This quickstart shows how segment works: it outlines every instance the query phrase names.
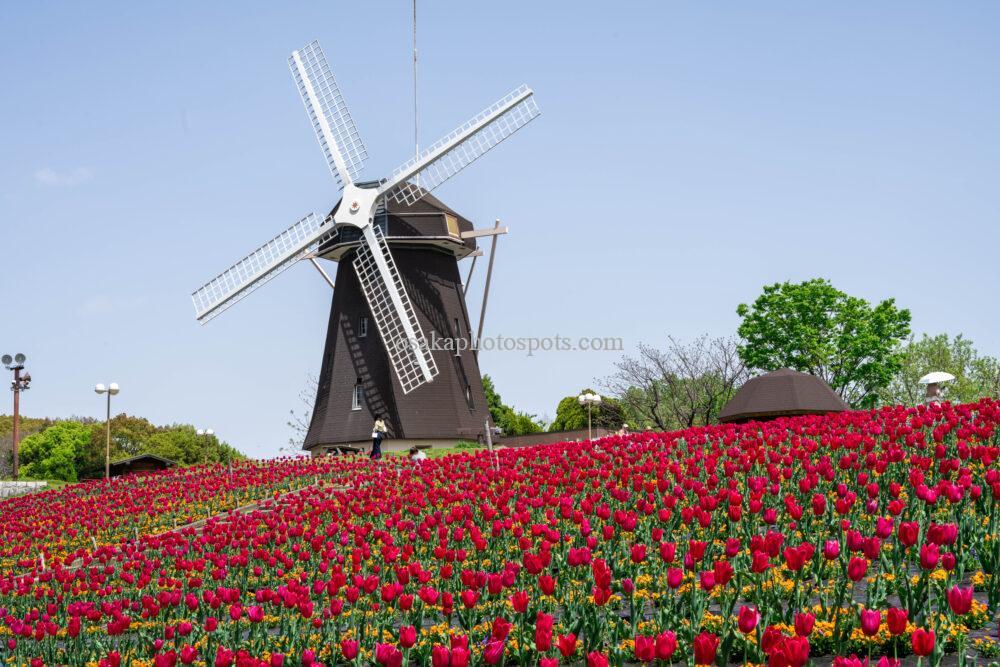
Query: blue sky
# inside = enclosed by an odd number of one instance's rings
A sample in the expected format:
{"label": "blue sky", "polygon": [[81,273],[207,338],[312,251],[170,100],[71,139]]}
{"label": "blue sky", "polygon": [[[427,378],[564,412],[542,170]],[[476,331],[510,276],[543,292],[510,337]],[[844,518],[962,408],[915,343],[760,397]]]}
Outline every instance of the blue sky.
{"label": "blue sky", "polygon": [[[628,351],[640,342],[735,332],[737,303],[752,300],[765,283],[822,276],[849,293],[876,300],[890,296],[912,311],[915,332],[964,332],[984,353],[1000,354],[1000,319],[997,314],[1000,145],[1000,6],[995,3],[715,3],[465,2],[438,0],[419,4],[421,140],[430,143],[522,82],[533,86],[544,115],[436,193],[481,227],[500,217],[511,228],[498,253],[485,334],[512,336],[622,336]],[[410,3],[398,0],[360,3],[4,3],[0,9],[0,236],[4,250],[0,352],[25,351],[35,383],[22,405],[29,415],[101,415],[93,383],[118,381],[123,387],[113,407],[163,423],[181,421],[209,427],[253,456],[273,455],[288,438],[287,415],[308,375],[318,368],[329,310],[329,289],[308,264],[295,267],[206,327],[196,324],[188,294],[206,280],[309,211],[328,211],[337,194],[286,67],[287,54],[315,38],[322,43],[371,155],[365,175],[381,177],[412,153]],[[531,412],[553,414],[558,399],[608,374],[618,354],[585,352],[526,355],[493,352],[480,356],[506,401]],[[477,313],[483,274],[477,269],[469,311]]]}

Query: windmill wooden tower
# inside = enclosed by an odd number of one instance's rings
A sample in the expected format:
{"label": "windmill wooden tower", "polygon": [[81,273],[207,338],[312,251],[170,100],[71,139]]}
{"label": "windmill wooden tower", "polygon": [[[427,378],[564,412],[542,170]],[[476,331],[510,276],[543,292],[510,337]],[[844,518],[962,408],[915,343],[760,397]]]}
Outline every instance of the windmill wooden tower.
{"label": "windmill wooden tower", "polygon": [[305,448],[317,453],[364,443],[369,438],[374,415],[384,415],[396,446],[446,443],[479,437],[489,416],[474,352],[434,349],[436,340],[472,337],[457,262],[476,251],[474,226],[428,193],[539,115],[532,90],[522,85],[378,181],[357,181],[368,155],[318,42],[292,53],[288,63],[333,177],[344,194],[328,216],[308,215],[192,293],[198,320],[206,323],[301,259],[327,258],[339,262],[316,402]]}

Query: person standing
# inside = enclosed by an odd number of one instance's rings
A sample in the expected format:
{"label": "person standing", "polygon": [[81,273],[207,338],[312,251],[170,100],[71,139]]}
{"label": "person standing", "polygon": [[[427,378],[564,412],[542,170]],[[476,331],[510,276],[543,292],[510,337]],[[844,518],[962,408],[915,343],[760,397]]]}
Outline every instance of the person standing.
{"label": "person standing", "polygon": [[372,437],[372,448],[370,456],[371,459],[381,459],[381,443],[385,433],[386,433],[386,425],[381,415],[377,416],[373,426]]}

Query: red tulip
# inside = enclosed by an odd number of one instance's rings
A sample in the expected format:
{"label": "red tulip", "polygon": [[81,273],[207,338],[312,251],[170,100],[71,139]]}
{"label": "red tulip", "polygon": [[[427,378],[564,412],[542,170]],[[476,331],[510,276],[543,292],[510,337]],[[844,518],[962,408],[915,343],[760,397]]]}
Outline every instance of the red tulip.
{"label": "red tulip", "polygon": [[893,636],[897,636],[901,634],[905,631],[908,619],[908,613],[906,610],[894,607],[890,607],[886,613],[886,620],[888,629]]}
{"label": "red tulip", "polygon": [[719,643],[719,637],[713,634],[703,631],[694,638],[693,645],[694,656],[696,665],[711,665],[715,662],[716,654]]}
{"label": "red tulip", "polygon": [[963,588],[956,586],[947,589],[946,595],[948,603],[952,611],[957,615],[961,616],[970,613],[972,604],[974,591],[972,586]]}
{"label": "red tulip", "polygon": [[464,607],[468,609],[475,607],[479,598],[479,593],[472,590],[465,590],[461,593],[460,597]]}
{"label": "red tulip", "polygon": [[659,660],[666,660],[670,659],[676,649],[677,645],[676,636],[674,632],[670,631],[665,631],[656,636],[656,658]]}
{"label": "red tulip", "polygon": [[813,614],[806,612],[796,613],[794,619],[794,627],[796,636],[808,637],[812,633],[815,622],[815,617]]}
{"label": "red tulip", "polygon": [[809,660],[810,645],[809,640],[805,637],[798,636],[785,638],[781,645],[781,652],[784,659],[789,667],[803,667]]}
{"label": "red tulip", "polygon": [[926,570],[932,570],[936,568],[940,555],[939,547],[935,544],[926,543],[920,549],[919,557],[921,567]]}
{"label": "red tulip", "polygon": [[182,664],[192,664],[197,659],[198,655],[197,649],[189,645],[185,644],[181,649],[180,654],[180,660]]}
{"label": "red tulip", "polygon": [[598,652],[592,652],[587,655],[587,667],[608,667],[608,660],[604,655]]}
{"label": "red tulip", "polygon": [[917,542],[919,535],[919,524],[916,522],[901,522],[897,530],[897,535],[900,542],[905,548],[913,545]]}
{"label": "red tulip", "polygon": [[399,645],[407,649],[412,647],[416,642],[416,629],[412,626],[401,626],[399,633]]}
{"label": "red tulip", "polygon": [[402,663],[402,652],[395,646],[391,644],[385,644],[381,643],[376,645],[375,650],[375,661],[384,667],[401,667]]}
{"label": "red tulip", "polygon": [[791,571],[798,571],[802,569],[806,561],[804,553],[798,549],[789,547],[784,550],[784,555],[786,567]]}
{"label": "red tulip", "polygon": [[483,654],[484,660],[487,665],[493,665],[499,663],[502,658],[504,649],[504,640],[495,640],[488,641]]}
{"label": "red tulip", "polygon": [[491,635],[493,639],[503,642],[509,634],[511,627],[511,623],[501,616],[494,619],[491,628]]}
{"label": "red tulip", "polygon": [[566,635],[560,635],[557,639],[557,647],[559,651],[564,658],[568,658],[575,653],[577,642],[576,634],[570,633]]}
{"label": "red tulip", "polygon": [[739,629],[742,633],[747,634],[754,631],[758,623],[760,616],[755,608],[747,606],[741,606],[738,613],[737,624]]}
{"label": "red tulip", "polygon": [[609,589],[611,585],[611,570],[603,559],[597,559],[592,564],[592,572],[596,588]]}
{"label": "red tulip", "polygon": [[527,592],[522,590],[514,593],[510,598],[514,611],[518,613],[522,613],[526,612],[530,599],[530,598]]}
{"label": "red tulip", "polygon": [[551,649],[552,644],[552,640],[554,617],[543,612],[538,612],[536,616],[535,627],[535,647],[538,652],[543,653]]}
{"label": "red tulip", "polygon": [[350,639],[345,639],[340,642],[340,649],[343,656],[347,661],[351,661],[355,659],[359,652],[359,645],[357,641]]}
{"label": "red tulip", "polygon": [[451,650],[450,667],[468,667],[471,659],[471,654],[467,647],[453,647]]}
{"label": "red tulip", "polygon": [[760,645],[761,649],[766,655],[770,655],[778,649],[786,637],[774,626],[767,626],[761,636]]}
{"label": "red tulip", "polygon": [[214,662],[214,667],[231,667],[234,662],[234,652],[221,646],[217,646],[216,655]]}
{"label": "red tulip", "polygon": [[634,652],[636,660],[640,662],[652,662],[656,659],[656,642],[655,638],[650,636],[636,635],[634,639]]}
{"label": "red tulip", "polygon": [[852,557],[848,564],[848,576],[854,583],[865,577],[868,569],[868,562],[864,558]]}
{"label": "red tulip", "polygon": [[921,657],[929,656],[933,651],[935,646],[935,634],[933,630],[928,631],[921,628],[916,628],[911,635],[911,647],[914,655]]}
{"label": "red tulip", "polygon": [[877,610],[862,609],[860,612],[860,626],[864,634],[869,637],[875,636],[878,632],[881,626],[881,612]]}

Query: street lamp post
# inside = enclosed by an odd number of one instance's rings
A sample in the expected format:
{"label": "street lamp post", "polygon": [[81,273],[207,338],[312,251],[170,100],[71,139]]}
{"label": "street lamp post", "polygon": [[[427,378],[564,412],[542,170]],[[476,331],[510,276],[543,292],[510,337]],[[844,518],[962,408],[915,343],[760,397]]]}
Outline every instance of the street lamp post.
{"label": "street lamp post", "polygon": [[214,436],[214,430],[210,428],[206,429],[197,429],[196,433],[200,436],[204,436],[204,463],[207,464],[208,462],[208,451],[210,439],[213,434]]}
{"label": "street lamp post", "polygon": [[599,406],[602,401],[601,397],[596,394],[586,392],[578,396],[578,401],[581,406],[586,406],[588,413],[588,440],[592,440],[592,410],[594,406]]}
{"label": "street lamp post", "polygon": [[111,383],[106,386],[100,383],[95,386],[95,392],[100,395],[107,394],[106,425],[106,449],[105,472],[105,479],[110,479],[110,408],[111,396],[119,393],[119,385],[116,383]]}
{"label": "street lamp post", "polygon": [[19,446],[20,428],[19,401],[20,393],[30,388],[31,377],[29,373],[21,374],[27,357],[20,352],[12,356],[8,354],[3,355],[2,362],[7,369],[13,371],[14,377],[11,386],[13,394],[13,430],[12,453],[12,471],[13,479],[17,481],[19,474]]}

